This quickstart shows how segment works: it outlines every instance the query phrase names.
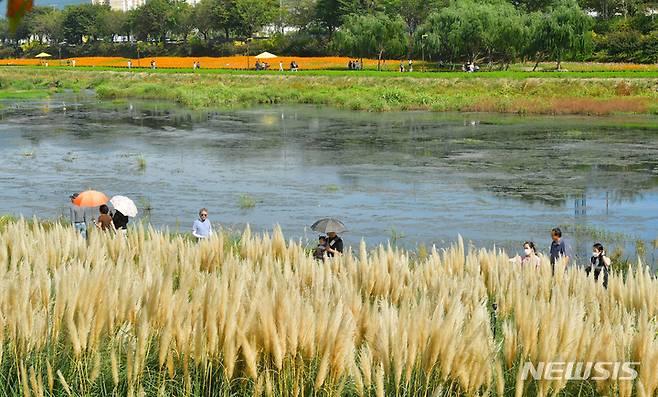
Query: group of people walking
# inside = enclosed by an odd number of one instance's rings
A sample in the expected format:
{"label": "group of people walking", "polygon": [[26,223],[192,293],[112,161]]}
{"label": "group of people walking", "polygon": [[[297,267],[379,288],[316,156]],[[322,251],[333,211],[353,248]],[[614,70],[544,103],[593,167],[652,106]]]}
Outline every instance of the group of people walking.
{"label": "group of people walking", "polygon": [[[108,206],[104,203],[98,207],[99,214],[97,218],[89,216],[86,208],[74,205],[74,201],[78,195],[74,194],[70,196],[71,201],[70,214],[71,223],[80,232],[83,237],[87,238],[87,225],[92,222],[98,230],[125,232],[129,221],[128,217],[115,209],[111,214]],[[605,253],[605,249],[601,243],[595,243],[592,248],[592,253],[589,264],[584,268],[588,276],[592,273],[596,282],[603,274],[603,286],[607,288],[609,275],[611,268],[611,260]],[[333,231],[328,230],[326,234],[321,234],[318,239],[318,243],[313,251],[313,255],[317,260],[325,257],[333,257],[343,253],[344,245],[342,239]],[[562,232],[560,228],[552,228],[551,233],[551,241],[549,256],[552,274],[555,272],[555,265],[561,258],[568,264],[571,258],[568,246],[562,237]],[[213,235],[213,229],[207,208],[201,208],[192,226],[192,235],[198,240],[206,239]],[[530,266],[538,269],[541,265],[541,258],[533,241],[524,241],[523,246],[523,254],[510,259],[511,262],[515,262],[523,266]]]}
{"label": "group of people walking", "polygon": [[[603,274],[603,286],[607,289],[609,275],[611,268],[611,259],[605,255],[605,251],[602,243],[595,243],[592,248],[592,253],[589,264],[584,268],[588,276],[593,272],[594,280],[598,282],[599,277]],[[551,231],[551,242],[549,254],[552,274],[555,270],[555,265],[558,260],[563,259],[568,263],[571,259],[571,255],[567,246],[562,237],[562,232],[560,228],[553,228]],[[511,259],[511,261],[519,263],[523,266],[532,266],[538,269],[541,264],[541,260],[534,242],[530,241],[526,241],[523,245],[523,255]]]}
{"label": "group of people walking", "polygon": [[350,60],[348,63],[348,70],[362,70],[362,63],[358,60]]}
{"label": "group of people walking", "polygon": [[[258,60],[257,60],[255,64],[255,70],[269,70],[270,68],[270,64],[266,62]],[[290,71],[295,72],[299,70],[299,66],[297,62],[294,60],[290,62],[289,69]],[[285,71],[283,61],[279,61],[279,66],[278,70],[281,72]]]}
{"label": "group of people walking", "polygon": [[[325,236],[324,234],[319,236],[318,243],[313,252],[313,256],[317,259],[323,259],[325,256],[332,257],[339,255],[343,253],[344,245],[342,239],[333,231],[328,231]],[[199,217],[193,222],[192,229],[192,234],[198,241],[209,238],[213,235],[213,229],[212,224],[208,217],[208,210],[205,208],[201,208],[198,213]]]}
{"label": "group of people walking", "polygon": [[405,66],[403,61],[400,61],[399,70],[400,72],[404,72],[408,71],[409,72],[413,72],[413,62],[410,58],[408,61],[408,66],[406,70],[405,67]]}

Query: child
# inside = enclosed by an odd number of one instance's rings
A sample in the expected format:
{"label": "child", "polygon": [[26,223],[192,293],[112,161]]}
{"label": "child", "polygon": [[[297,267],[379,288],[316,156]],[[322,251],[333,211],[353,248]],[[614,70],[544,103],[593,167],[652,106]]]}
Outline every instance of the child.
{"label": "child", "polygon": [[314,258],[320,260],[324,259],[324,254],[326,250],[327,244],[327,237],[323,235],[320,235],[318,240],[319,240],[314,252]]}
{"label": "child", "polygon": [[96,223],[96,226],[103,231],[111,230],[115,230],[114,224],[112,218],[109,214],[109,207],[103,203],[99,208],[100,215]]}

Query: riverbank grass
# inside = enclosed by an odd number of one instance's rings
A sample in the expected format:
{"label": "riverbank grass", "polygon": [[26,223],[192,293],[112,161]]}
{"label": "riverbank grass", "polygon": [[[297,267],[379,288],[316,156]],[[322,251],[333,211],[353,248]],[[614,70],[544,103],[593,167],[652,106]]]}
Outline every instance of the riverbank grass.
{"label": "riverbank grass", "polygon": [[442,112],[490,112],[528,114],[571,114],[602,115],[623,113],[658,114],[658,77],[619,78],[587,78],[581,77],[543,78],[479,77],[484,75],[462,73],[460,77],[448,78],[436,73],[429,77],[412,77],[396,75],[386,78],[363,75],[294,74],[216,73],[203,74],[100,71],[33,68],[2,68],[0,72],[0,80],[9,82],[4,90],[11,91],[13,85],[25,86],[33,82],[35,88],[56,86],[57,90],[92,88],[101,99],[141,98],[174,101],[192,109],[244,107],[263,104],[310,104],[365,111],[407,111],[420,110]]}

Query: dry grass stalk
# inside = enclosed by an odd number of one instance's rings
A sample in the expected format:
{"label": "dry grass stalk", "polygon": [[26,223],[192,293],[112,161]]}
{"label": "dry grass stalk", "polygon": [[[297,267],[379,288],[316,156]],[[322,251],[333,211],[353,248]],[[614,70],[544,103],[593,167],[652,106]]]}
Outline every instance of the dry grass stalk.
{"label": "dry grass stalk", "polygon": [[[39,395],[55,393],[53,370],[67,395],[96,391],[96,378],[110,379],[125,394],[186,394],[200,386],[229,393],[306,395],[311,391],[389,396],[409,389],[421,394],[502,395],[548,394],[572,392],[572,381],[521,381],[521,367],[524,362],[559,361],[640,361],[638,381],[597,380],[596,389],[601,393],[654,396],[658,388],[658,342],[656,338],[658,309],[658,281],[642,266],[635,267],[626,278],[612,277],[607,291],[575,268],[551,278],[549,265],[544,261],[539,271],[511,266],[505,254],[483,250],[466,250],[461,240],[448,250],[429,249],[423,257],[412,260],[409,252],[381,246],[369,252],[362,243],[356,258],[350,254],[319,265],[297,241],[286,242],[278,227],[271,235],[259,236],[246,229],[239,244],[231,245],[228,236],[217,236],[200,244],[150,229],[137,228],[126,239],[96,234],[86,243],[71,229],[58,226],[49,229],[18,220],[0,231],[0,366],[19,362],[17,373],[22,393]],[[501,332],[494,338],[489,307],[497,302]],[[72,352],[72,362],[51,350],[50,345]],[[47,391],[40,374],[46,361]],[[34,251],[35,244],[48,249]]]}

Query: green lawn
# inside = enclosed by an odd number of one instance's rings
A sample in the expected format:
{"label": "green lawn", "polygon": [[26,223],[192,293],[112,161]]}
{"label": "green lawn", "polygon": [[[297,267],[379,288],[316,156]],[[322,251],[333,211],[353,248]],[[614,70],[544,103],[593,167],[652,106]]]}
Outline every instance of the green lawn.
{"label": "green lawn", "polygon": [[225,69],[204,69],[194,70],[190,68],[163,68],[152,70],[148,68],[133,68],[129,70],[124,67],[95,67],[87,66],[83,67],[55,66],[44,67],[40,66],[3,66],[3,68],[14,68],[46,70],[105,71],[113,71],[131,73],[191,74],[248,75],[282,75],[319,76],[397,78],[446,78],[450,79],[461,78],[477,79],[484,78],[501,79],[552,78],[658,78],[658,69],[651,71],[570,71],[559,72],[555,71],[520,71],[516,70],[502,71],[482,71],[474,73],[468,73],[460,71],[418,71],[401,73],[396,71],[387,71],[365,70],[358,71],[340,70],[301,70],[297,72],[281,72],[273,70],[264,71]]}

